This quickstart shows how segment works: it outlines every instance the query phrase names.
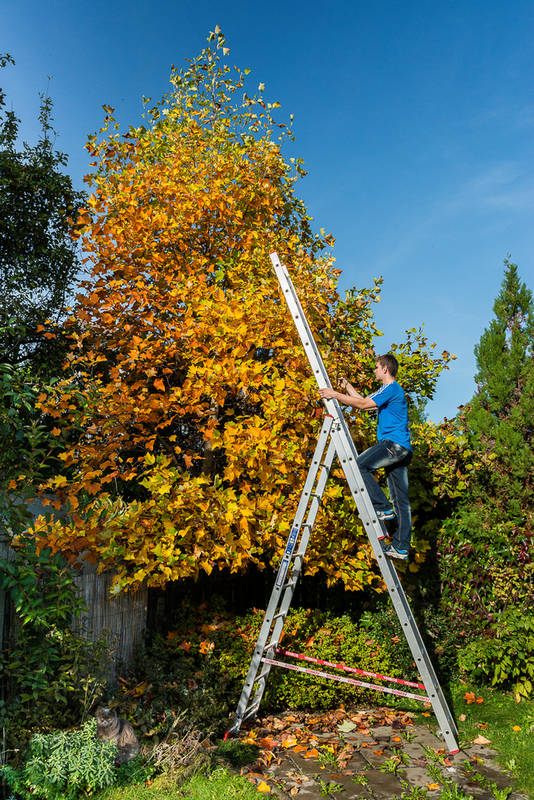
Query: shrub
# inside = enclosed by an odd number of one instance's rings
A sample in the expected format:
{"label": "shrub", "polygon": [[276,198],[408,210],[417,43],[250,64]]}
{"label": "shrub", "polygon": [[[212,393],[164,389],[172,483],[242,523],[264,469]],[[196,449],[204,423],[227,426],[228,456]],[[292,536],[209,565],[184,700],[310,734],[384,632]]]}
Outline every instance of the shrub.
{"label": "shrub", "polygon": [[77,800],[81,797],[86,797],[96,791],[112,785],[115,780],[116,774],[114,763],[117,752],[115,743],[96,738],[96,720],[89,720],[78,730],[48,734],[37,734],[32,737],[25,762],[19,770],[6,765],[0,768],[0,773],[14,792],[25,800]]}
{"label": "shrub", "polygon": [[38,555],[33,544],[26,539],[12,561],[0,560],[0,587],[6,591],[16,613],[15,623],[0,654],[0,679],[3,685],[3,696],[0,702],[0,725],[7,729],[7,748],[24,749],[32,732],[47,732],[72,725],[72,721],[84,720],[102,695],[109,677],[109,647],[104,639],[92,642],[74,634],[69,627],[72,618],[83,605],[77,596],[72,573],[61,557],[44,550]]}
{"label": "shrub", "polygon": [[440,533],[439,552],[439,565],[442,588],[441,607],[451,626],[466,641],[474,640],[489,631],[493,619],[510,606],[531,606],[534,596],[534,583],[532,534],[526,535],[527,531],[481,506],[462,508],[455,516],[445,521]]}
{"label": "shrub", "polygon": [[498,618],[493,624],[490,631],[491,638],[481,637],[468,644],[459,654],[459,661],[461,669],[474,680],[480,680],[501,688],[512,688],[517,700],[533,694],[534,670],[534,614],[517,608],[510,608],[500,614]]}
{"label": "shrub", "polygon": [[[293,650],[321,660],[344,663],[362,670],[400,677],[402,673],[396,664],[390,648],[380,642],[351,619],[349,615],[335,616],[327,612],[297,608],[288,618],[285,627],[285,635],[281,644],[284,649]],[[266,693],[266,703],[274,708],[288,707],[296,709],[326,709],[344,703],[351,704],[365,700],[376,700],[376,691],[332,681],[325,681],[282,669],[275,669],[271,672]],[[356,675],[345,675],[368,682],[374,680]],[[321,666],[310,664],[312,668],[322,670]]]}
{"label": "shrub", "polygon": [[[203,606],[196,608],[184,605],[179,613],[178,623],[165,639],[158,638],[144,656],[138,673],[122,684],[121,707],[126,707],[139,728],[151,736],[157,728],[155,742],[163,730],[167,713],[187,709],[187,721],[205,732],[223,732],[229,716],[234,710],[248,670],[251,656],[264,616],[264,610],[255,610],[236,618]],[[395,643],[381,642],[347,615],[335,616],[331,613],[294,608],[288,614],[281,645],[319,659],[345,663],[365,670],[398,676],[404,674],[395,661]],[[264,707],[274,709],[285,707],[319,709],[345,702],[376,698],[376,692],[274,668],[269,678]]]}

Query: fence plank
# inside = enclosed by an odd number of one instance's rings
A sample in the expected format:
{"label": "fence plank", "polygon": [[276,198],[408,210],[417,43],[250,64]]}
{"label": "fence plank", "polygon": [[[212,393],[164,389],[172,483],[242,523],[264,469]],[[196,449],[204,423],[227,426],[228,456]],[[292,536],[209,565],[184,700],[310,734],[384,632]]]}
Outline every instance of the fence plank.
{"label": "fence plank", "polygon": [[110,591],[113,575],[109,573],[99,573],[88,565],[74,575],[74,580],[79,594],[87,607],[87,612],[83,612],[73,623],[73,631],[94,642],[104,633],[108,636],[115,668],[122,664],[128,667],[132,664],[136,650],[142,646],[147,622],[147,607],[148,593],[145,588],[133,593],[126,593],[116,596],[111,596]]}

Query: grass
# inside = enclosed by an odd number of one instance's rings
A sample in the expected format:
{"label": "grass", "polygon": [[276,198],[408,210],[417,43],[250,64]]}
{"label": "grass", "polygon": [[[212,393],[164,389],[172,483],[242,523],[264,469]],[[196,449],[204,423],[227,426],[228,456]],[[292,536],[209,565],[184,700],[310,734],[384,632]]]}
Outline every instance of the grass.
{"label": "grass", "polygon": [[[534,749],[532,745],[534,729],[534,698],[516,703],[512,695],[499,691],[466,684],[456,684],[451,687],[453,711],[458,723],[460,742],[460,747],[468,747],[477,737],[482,736],[490,741],[488,747],[496,751],[496,762],[513,777],[514,788],[526,793],[534,799]],[[468,703],[465,697],[466,693],[472,693],[477,698],[483,698],[481,703],[474,702]],[[430,719],[419,716],[416,721],[429,723]],[[465,714],[465,720],[459,718]]]}
{"label": "grass", "polygon": [[191,800],[248,800],[257,800],[258,796],[257,790],[246,778],[231,774],[225,768],[218,768],[208,775],[196,775],[179,784],[168,776],[159,776],[149,785],[135,785],[115,787],[95,795],[94,800],[183,800],[187,797]]}

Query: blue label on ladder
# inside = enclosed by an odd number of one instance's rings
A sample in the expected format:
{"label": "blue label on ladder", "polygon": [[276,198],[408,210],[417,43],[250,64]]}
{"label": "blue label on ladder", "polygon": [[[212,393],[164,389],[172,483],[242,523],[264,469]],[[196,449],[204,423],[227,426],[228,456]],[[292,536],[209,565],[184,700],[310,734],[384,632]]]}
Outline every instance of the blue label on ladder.
{"label": "blue label on ladder", "polygon": [[284,554],[279,569],[275,585],[278,589],[281,587],[285,579],[298,534],[298,525],[292,528],[289,536]]}

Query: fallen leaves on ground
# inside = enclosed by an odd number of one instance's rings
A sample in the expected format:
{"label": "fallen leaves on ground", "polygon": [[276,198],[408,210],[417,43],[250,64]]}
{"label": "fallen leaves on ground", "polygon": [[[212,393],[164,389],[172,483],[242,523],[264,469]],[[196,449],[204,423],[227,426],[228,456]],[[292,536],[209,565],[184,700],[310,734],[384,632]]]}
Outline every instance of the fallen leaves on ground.
{"label": "fallen leaves on ground", "polygon": [[[264,770],[271,765],[281,763],[281,757],[286,753],[294,753],[305,759],[320,758],[323,753],[328,753],[334,756],[340,774],[354,774],[347,767],[356,747],[354,743],[343,739],[344,734],[357,734],[370,737],[368,741],[360,742],[359,746],[366,748],[380,748],[373,751],[375,755],[382,755],[384,751],[372,737],[372,727],[386,725],[397,731],[405,730],[407,726],[413,725],[413,713],[384,708],[365,711],[349,712],[344,709],[320,713],[291,712],[278,716],[270,715],[258,720],[254,726],[248,730],[243,730],[241,740],[244,744],[255,744],[259,749],[259,755],[255,763],[245,773],[258,790],[267,793],[271,791],[270,785],[266,783]],[[291,794],[296,795],[299,787],[292,787]],[[401,736],[393,736],[394,742],[401,742]]]}
{"label": "fallen leaves on ground", "polygon": [[466,692],[464,696],[465,701],[466,700],[467,704],[477,703],[478,704],[482,704],[484,701],[482,697],[477,697],[474,692]]}
{"label": "fallen leaves on ground", "polygon": [[476,738],[473,741],[474,744],[485,745],[490,744],[492,740],[490,740],[485,737],[481,735]]}

